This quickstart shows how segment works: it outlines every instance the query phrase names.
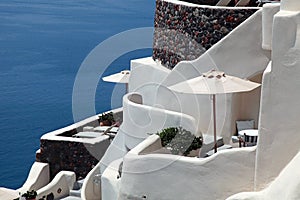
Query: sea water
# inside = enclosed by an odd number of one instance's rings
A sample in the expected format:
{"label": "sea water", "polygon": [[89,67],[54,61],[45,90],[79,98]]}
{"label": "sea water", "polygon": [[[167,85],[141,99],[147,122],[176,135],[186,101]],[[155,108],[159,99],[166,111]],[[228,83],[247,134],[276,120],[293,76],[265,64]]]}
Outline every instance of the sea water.
{"label": "sea water", "polygon": [[[73,123],[72,106],[72,94],[75,77],[82,62],[93,48],[110,37],[123,31],[141,27],[153,27],[155,4],[155,0],[53,0],[49,1],[41,0],[0,0],[0,7],[0,187],[17,188],[21,186],[26,179],[31,166],[35,159],[35,153],[39,148],[39,139],[44,134]],[[115,84],[100,82],[96,92],[95,108],[98,113],[109,110],[113,107],[121,106],[121,101],[111,106],[111,94],[114,88]],[[125,69],[129,69],[129,61],[135,58],[151,56],[151,49],[144,49],[131,52],[121,56],[111,64],[104,74],[105,75]],[[124,92],[124,88],[119,91],[121,97]],[[101,68],[101,59],[98,64]]]}

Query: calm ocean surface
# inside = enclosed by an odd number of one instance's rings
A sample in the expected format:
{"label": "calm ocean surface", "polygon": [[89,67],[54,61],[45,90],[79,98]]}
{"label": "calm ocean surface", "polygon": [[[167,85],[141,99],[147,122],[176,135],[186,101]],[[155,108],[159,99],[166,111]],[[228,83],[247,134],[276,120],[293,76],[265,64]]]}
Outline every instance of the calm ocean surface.
{"label": "calm ocean surface", "polygon": [[[39,138],[45,133],[73,123],[72,108],[72,91],[76,74],[82,62],[92,49],[107,38],[125,30],[142,27],[153,27],[155,0],[53,0],[49,1],[41,0],[1,0],[0,5],[0,187],[19,188],[26,179],[31,166],[35,159],[35,153],[39,146]],[[99,83],[96,93],[96,109],[98,113],[111,109],[111,103],[110,96],[115,84],[107,83]],[[128,68],[130,59],[151,56],[151,49],[145,49],[126,54],[118,58],[105,73],[105,75]],[[120,88],[120,93],[125,92]],[[101,67],[101,59],[98,63]]]}

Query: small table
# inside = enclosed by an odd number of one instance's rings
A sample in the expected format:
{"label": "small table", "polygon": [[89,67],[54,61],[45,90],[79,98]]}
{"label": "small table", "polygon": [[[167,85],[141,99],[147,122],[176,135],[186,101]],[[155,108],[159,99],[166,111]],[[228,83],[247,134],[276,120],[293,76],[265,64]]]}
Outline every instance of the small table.
{"label": "small table", "polygon": [[255,144],[257,143],[258,135],[258,130],[256,129],[245,129],[247,130],[242,130],[238,132],[239,136],[240,136],[244,137],[244,141],[247,143]]}

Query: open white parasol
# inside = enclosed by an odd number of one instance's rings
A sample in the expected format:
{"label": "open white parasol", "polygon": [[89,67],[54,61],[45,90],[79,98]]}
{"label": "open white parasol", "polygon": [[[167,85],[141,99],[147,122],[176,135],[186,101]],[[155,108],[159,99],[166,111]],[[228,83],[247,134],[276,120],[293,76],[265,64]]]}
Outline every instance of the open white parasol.
{"label": "open white parasol", "polygon": [[125,83],[126,85],[126,94],[128,91],[128,85],[130,76],[130,72],[129,70],[126,70],[122,71],[118,73],[107,76],[102,78],[102,80],[108,82],[121,83]]}
{"label": "open white parasol", "polygon": [[247,80],[241,79],[237,77],[227,75],[223,72],[215,70],[211,70],[210,72],[204,73],[200,76],[195,78],[178,83],[169,87],[173,91],[181,93],[198,94],[208,94],[212,95],[213,103],[213,117],[214,139],[214,146],[215,152],[217,152],[216,131],[216,94],[223,94],[230,93],[245,92],[250,91],[260,86],[260,84]]}

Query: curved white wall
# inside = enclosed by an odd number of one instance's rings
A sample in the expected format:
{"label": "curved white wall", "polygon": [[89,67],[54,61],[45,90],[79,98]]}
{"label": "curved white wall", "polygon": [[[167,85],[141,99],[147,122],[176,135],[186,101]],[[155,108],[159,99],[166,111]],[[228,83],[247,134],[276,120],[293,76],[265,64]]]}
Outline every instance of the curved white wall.
{"label": "curved white wall", "polygon": [[180,126],[190,131],[194,134],[199,135],[197,131],[195,121],[193,117],[177,112],[167,110],[143,104],[143,99],[141,95],[137,93],[131,93],[123,96],[123,122],[120,128],[125,135],[125,144],[128,149],[131,149],[141,142],[151,134],[155,134],[165,128],[170,127],[176,127]]}
{"label": "curved white wall", "polygon": [[170,200],[179,199],[198,200],[199,198],[207,200],[222,200],[240,191],[249,191],[253,190],[255,152],[255,148],[234,149],[221,151],[208,158],[203,159],[165,154],[141,154],[147,147],[159,140],[158,135],[152,135],[127,154],[124,158],[119,199],[144,199],[141,197],[145,196],[149,199],[159,199]]}
{"label": "curved white wall", "polygon": [[[156,133],[167,127],[176,127],[180,126],[190,131],[196,135],[200,135],[196,127],[194,118],[190,116],[181,113],[170,111],[163,109],[147,105],[144,105],[143,98],[140,94],[136,93],[129,93],[123,97],[123,121],[117,134],[112,143],[108,148],[100,162],[101,162],[100,170],[102,174],[112,161],[121,158],[131,149],[141,142],[151,134]],[[153,87],[156,87],[155,83]]]}
{"label": "curved white wall", "polygon": [[[109,180],[110,173],[115,173],[114,165],[115,161],[123,157],[129,150],[133,148],[149,136],[148,133],[156,133],[164,128],[169,127],[176,127],[180,126],[190,131],[195,134],[198,134],[194,118],[190,116],[181,113],[170,111],[163,109],[147,105],[144,105],[143,97],[138,93],[128,93],[123,98],[123,122],[117,134],[112,143],[108,148],[100,162],[100,174],[106,174],[102,179],[102,197],[112,196],[113,192],[110,191],[116,191],[114,180]],[[111,188],[106,191],[105,188]],[[156,83],[152,86],[156,87]]]}

